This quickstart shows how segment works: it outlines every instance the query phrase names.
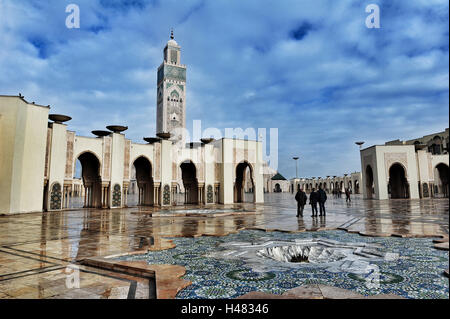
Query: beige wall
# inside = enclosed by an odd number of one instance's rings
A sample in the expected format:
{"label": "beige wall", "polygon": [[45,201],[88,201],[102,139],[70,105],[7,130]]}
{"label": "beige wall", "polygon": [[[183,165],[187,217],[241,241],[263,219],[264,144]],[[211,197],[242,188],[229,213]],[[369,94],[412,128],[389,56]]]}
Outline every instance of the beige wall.
{"label": "beige wall", "polygon": [[366,198],[366,192],[365,185],[366,179],[365,168],[370,162],[374,163],[373,168],[376,192],[375,199],[388,199],[389,168],[396,163],[401,164],[406,171],[406,177],[408,181],[411,200],[420,198],[419,189],[419,184],[431,182],[434,180],[434,173],[433,169],[439,162],[443,161],[448,163],[448,155],[432,155],[423,149],[416,152],[414,145],[404,145],[395,145],[375,146],[361,151],[361,158],[363,170],[363,180],[365,196]]}
{"label": "beige wall", "polygon": [[28,103],[19,97],[8,97],[0,96],[1,129],[0,160],[0,213],[10,214],[15,213],[41,211],[43,206],[44,171],[48,116],[49,108]]}
{"label": "beige wall", "polygon": [[75,172],[75,165],[77,160],[80,155],[86,152],[90,152],[94,154],[97,158],[99,160],[101,173],[103,170],[103,138],[88,137],[76,136],[74,143],[74,153],[72,166],[73,168],[73,172]]}

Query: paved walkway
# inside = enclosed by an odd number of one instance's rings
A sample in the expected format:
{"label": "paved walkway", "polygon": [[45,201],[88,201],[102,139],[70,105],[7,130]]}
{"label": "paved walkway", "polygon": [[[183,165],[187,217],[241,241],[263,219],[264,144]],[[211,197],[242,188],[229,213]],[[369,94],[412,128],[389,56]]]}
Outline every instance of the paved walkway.
{"label": "paved walkway", "polygon": [[[106,210],[87,209],[61,212],[24,214],[0,217],[0,298],[148,298],[148,281],[141,277],[82,265],[82,261],[88,258],[121,254],[138,251],[159,250],[173,247],[172,242],[163,237],[222,236],[244,229],[278,230],[291,232],[330,229],[341,229],[370,236],[441,237],[448,250],[449,199],[371,201],[366,201],[356,197],[347,205],[344,199],[328,199],[326,217],[312,219],[309,207],[305,210],[304,218],[296,218],[296,205],[291,194],[268,194],[264,205],[245,204],[209,207],[200,211],[193,207],[177,207],[173,209],[133,208]],[[171,297],[177,290],[170,286],[170,272],[164,277],[164,271],[160,269],[161,277],[157,274],[158,296]],[[184,274],[176,268],[177,279]],[[76,289],[79,281],[80,288]]]}

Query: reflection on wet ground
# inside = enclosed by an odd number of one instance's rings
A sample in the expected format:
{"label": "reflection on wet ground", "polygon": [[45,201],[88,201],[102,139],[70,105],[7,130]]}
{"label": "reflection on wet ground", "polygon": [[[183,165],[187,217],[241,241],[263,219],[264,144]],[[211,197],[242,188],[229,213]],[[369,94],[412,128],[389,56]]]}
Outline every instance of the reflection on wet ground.
{"label": "reflection on wet ground", "polygon": [[[310,207],[306,207],[303,218],[296,218],[296,204],[292,194],[265,194],[265,204],[257,205],[248,203],[232,205],[216,205],[200,208],[222,211],[235,210],[236,214],[203,214],[199,216],[185,215],[161,215],[161,209],[149,207],[134,207],[110,210],[82,209],[59,212],[25,214],[0,217],[0,298],[76,298],[82,296],[89,298],[110,298],[145,297],[145,288],[138,278],[125,277],[79,265],[80,260],[90,257],[112,255],[148,249],[155,250],[171,248],[172,244],[165,237],[223,236],[245,229],[289,231],[287,232],[340,229],[372,236],[432,237],[441,236],[448,240],[449,199],[372,201],[354,197],[349,205],[342,199],[330,199],[327,203],[327,216],[320,218],[310,218]],[[67,288],[67,279],[70,274],[77,273],[67,266],[72,264],[79,266],[80,289]],[[175,210],[190,210],[199,208],[194,206],[176,206]],[[134,287],[130,297],[130,284]]]}

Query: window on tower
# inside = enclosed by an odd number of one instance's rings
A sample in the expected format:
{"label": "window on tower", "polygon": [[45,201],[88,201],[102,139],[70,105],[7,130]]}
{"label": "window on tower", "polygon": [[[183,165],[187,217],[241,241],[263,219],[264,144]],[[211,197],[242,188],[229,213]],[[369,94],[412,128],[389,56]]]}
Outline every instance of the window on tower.
{"label": "window on tower", "polygon": [[171,50],[170,53],[171,63],[177,64],[177,51],[175,50]]}

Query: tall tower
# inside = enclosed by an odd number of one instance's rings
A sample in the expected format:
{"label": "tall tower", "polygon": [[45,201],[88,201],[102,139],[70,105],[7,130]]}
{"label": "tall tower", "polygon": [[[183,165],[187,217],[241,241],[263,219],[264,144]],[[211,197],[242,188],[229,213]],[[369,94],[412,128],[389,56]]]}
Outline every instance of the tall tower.
{"label": "tall tower", "polygon": [[186,126],[186,66],[180,64],[181,52],[181,48],[174,39],[173,31],[172,30],[170,39],[164,49],[164,61],[158,69],[157,82],[157,133],[172,133],[171,140],[181,145],[184,143],[182,133]]}

